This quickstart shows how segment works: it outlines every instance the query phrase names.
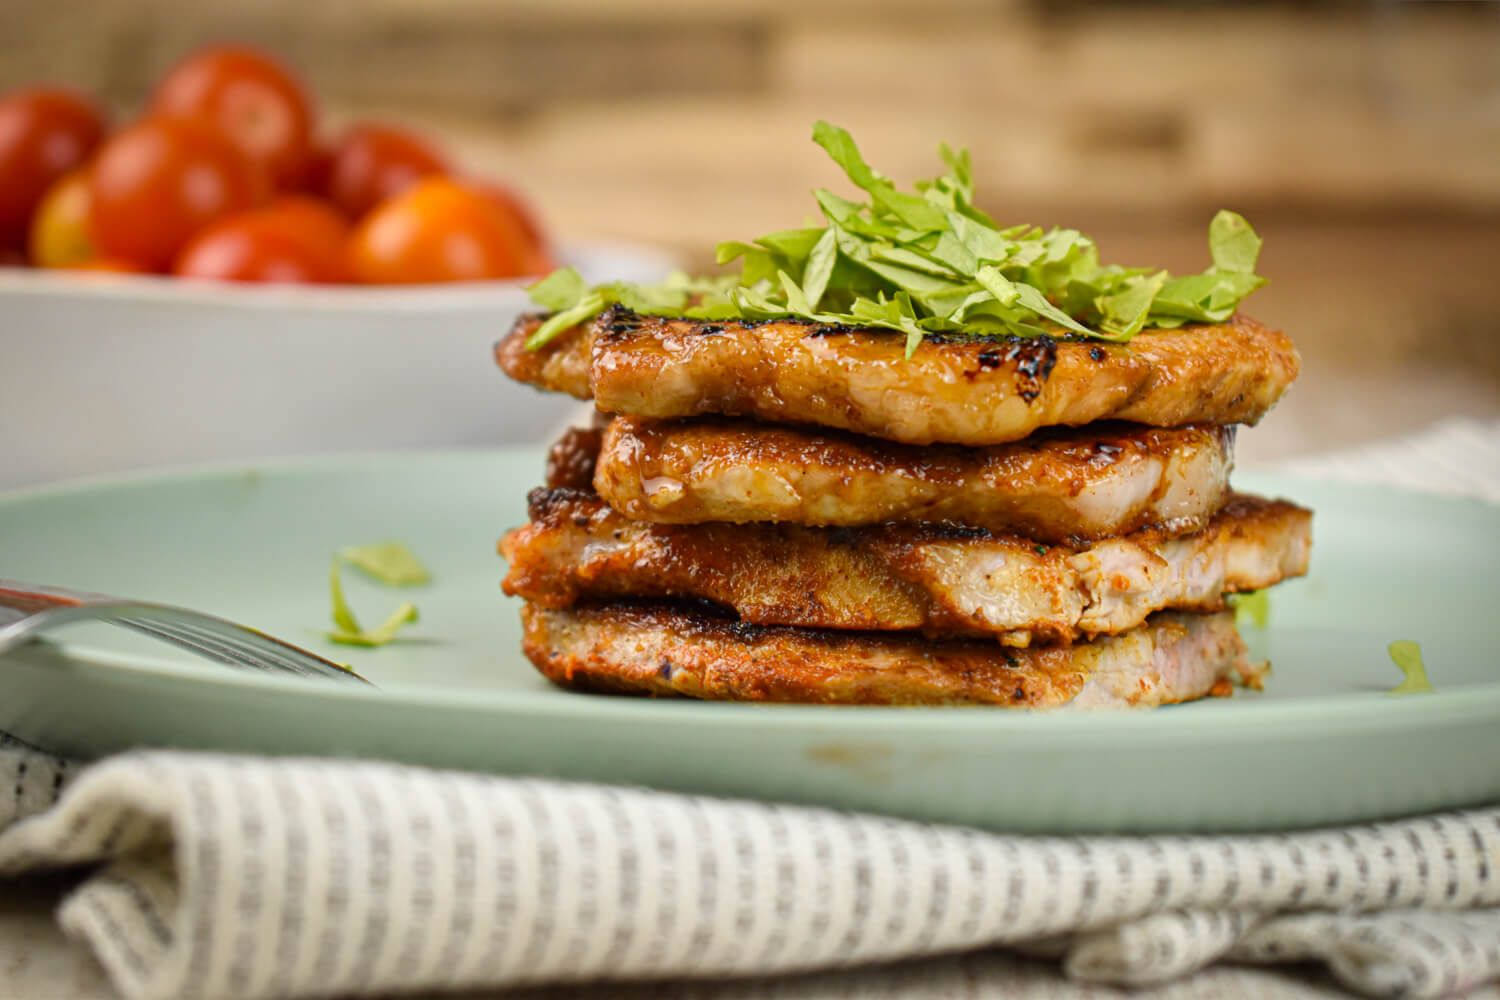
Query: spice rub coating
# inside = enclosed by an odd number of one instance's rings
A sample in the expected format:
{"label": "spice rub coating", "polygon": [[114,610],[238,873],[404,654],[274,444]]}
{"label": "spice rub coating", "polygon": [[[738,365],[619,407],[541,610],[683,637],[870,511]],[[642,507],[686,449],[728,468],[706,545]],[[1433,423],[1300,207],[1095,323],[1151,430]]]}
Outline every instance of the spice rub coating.
{"label": "spice rub coating", "polygon": [[1019,534],[1047,542],[1111,536],[1156,524],[1184,533],[1202,528],[1228,498],[1234,428],[1192,425],[1177,429],[1118,424],[1043,431],[1022,442],[978,448],[903,445],[841,432],[713,418],[684,421],[657,421],[619,416],[606,428],[593,482],[598,492],[617,510],[633,518],[666,523],[781,522],[826,526],[858,526],[894,521],[942,521]]}
{"label": "spice rub coating", "polygon": [[922,446],[938,442],[980,446],[1018,441],[1042,427],[1075,426],[1113,417],[1151,425],[1255,423],[1280,397],[1299,371],[1298,355],[1288,336],[1241,315],[1222,324],[1144,331],[1127,344],[1046,338],[977,339],[957,336],[927,337],[908,359],[902,337],[886,331],[827,326],[792,320],[708,322],[640,315],[613,309],[560,335],[533,353],[523,345],[541,318],[523,316],[496,349],[498,363],[513,379],[590,399],[604,412],[662,418],[720,414],[831,427]]}
{"label": "spice rub coating", "polygon": [[504,591],[542,606],[564,608],[589,600],[674,598],[714,602],[748,623],[842,630],[920,631],[930,636],[984,636],[1018,648],[1037,642],[1066,642],[1135,628],[1160,609],[1218,611],[1226,593],[1256,590],[1307,572],[1311,512],[1284,501],[1237,495],[1201,533],[1177,537],[1156,529],[1078,546],[1042,546],[1027,539],[941,525],[892,525],[834,530],[787,525],[663,525],[627,519],[595,496],[575,490],[536,490],[531,495],[531,523],[508,534],[500,547],[510,566]]}
{"label": "spice rub coating", "polygon": [[738,701],[879,705],[982,705],[1029,709],[1151,707],[1231,692],[1234,677],[1253,684],[1257,676],[1229,612],[1205,615],[1161,615],[1129,633],[1082,644],[1009,650],[991,643],[956,640],[935,642],[905,635],[825,632],[747,625],[695,609],[658,605],[603,605],[561,610],[527,604],[522,609],[524,653],[544,676],[561,686],[584,691]]}

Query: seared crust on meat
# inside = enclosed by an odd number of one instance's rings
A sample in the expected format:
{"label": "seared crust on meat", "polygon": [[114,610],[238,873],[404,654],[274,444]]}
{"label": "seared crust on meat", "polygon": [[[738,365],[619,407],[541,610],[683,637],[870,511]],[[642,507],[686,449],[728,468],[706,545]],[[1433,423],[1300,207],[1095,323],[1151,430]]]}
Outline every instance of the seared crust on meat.
{"label": "seared crust on meat", "polygon": [[615,509],[632,518],[664,523],[781,522],[828,526],[859,526],[894,521],[942,521],[1025,535],[1045,542],[1106,537],[1160,524],[1181,533],[1202,529],[1228,497],[1234,428],[1207,426],[1152,428],[1119,424],[1042,431],[1022,442],[979,448],[903,445],[845,433],[712,418],[689,421],[658,421],[618,416],[605,431],[593,486]]}
{"label": "seared crust on meat", "polygon": [[903,338],[888,332],[824,326],[791,320],[708,322],[637,315],[616,309],[565,332],[534,353],[523,345],[541,319],[524,316],[497,348],[497,362],[513,379],[590,399],[605,412],[663,418],[719,414],[832,427],[913,444],[995,445],[1020,440],[1041,427],[1084,424],[1114,416],[1152,425],[1255,423],[1276,401],[1298,373],[1298,355],[1287,336],[1240,315],[1223,324],[1144,331],[1128,345],[1045,338],[994,340],[932,336],[906,359]]}
{"label": "seared crust on meat", "polygon": [[587,427],[569,427],[547,453],[545,484],[550,488],[591,489],[602,444],[605,427],[598,425]]}
{"label": "seared crust on meat", "polygon": [[1158,616],[1139,629],[1091,643],[1013,651],[985,642],[960,641],[935,642],[912,636],[822,632],[746,625],[706,613],[653,605],[620,605],[558,610],[528,604],[523,607],[524,652],[542,674],[561,686],[588,691],[742,701],[883,705],[985,705],[1018,708],[1148,707],[1230,692],[1230,677],[1255,678],[1231,614]]}
{"label": "seared crust on meat", "polygon": [[585,600],[673,598],[709,601],[730,608],[746,623],[843,630],[922,631],[931,636],[984,635],[1018,648],[1037,641],[1067,641],[1134,628],[1159,609],[1218,611],[1225,593],[1260,589],[1307,571],[1311,512],[1287,502],[1237,495],[1202,533],[1176,538],[1154,529],[1079,547],[1038,545],[1028,539],[932,524],[828,530],[789,525],[664,525],[628,520],[594,495],[572,490],[537,490],[531,494],[531,523],[508,534],[500,546],[510,565],[504,591],[543,606],[563,609]]}

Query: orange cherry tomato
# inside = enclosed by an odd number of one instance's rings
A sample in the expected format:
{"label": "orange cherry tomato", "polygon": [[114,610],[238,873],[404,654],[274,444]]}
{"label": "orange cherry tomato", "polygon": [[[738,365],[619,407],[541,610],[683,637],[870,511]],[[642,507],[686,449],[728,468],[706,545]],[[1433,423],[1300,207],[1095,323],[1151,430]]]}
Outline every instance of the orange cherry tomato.
{"label": "orange cherry tomato", "polygon": [[86,169],[77,169],[58,179],[48,190],[34,212],[29,233],[28,248],[30,260],[35,266],[49,268],[65,267],[95,257],[95,250],[88,232],[89,200],[89,183]]}
{"label": "orange cherry tomato", "polygon": [[533,253],[530,240],[514,216],[502,210],[485,193],[448,178],[429,178],[376,208],[356,228],[350,244],[351,263],[356,280],[368,283],[395,284],[499,279],[526,275]]}
{"label": "orange cherry tomato", "polygon": [[335,147],[329,170],[326,193],[349,217],[358,219],[378,204],[398,194],[424,177],[448,172],[447,164],[439,153],[418,136],[404,130],[388,126],[363,125],[350,130]]}
{"label": "orange cherry tomato", "polygon": [[19,250],[25,243],[31,216],[46,191],[60,176],[84,164],[104,133],[104,116],[92,102],[70,91],[48,88],[36,88],[13,92],[0,101],[0,247]]}
{"label": "orange cherry tomato", "polygon": [[342,240],[330,241],[320,226],[329,220],[317,220],[318,225],[310,225],[302,206],[274,206],[226,217],[195,236],[176,258],[172,273],[182,277],[228,281],[268,283],[334,283],[347,280]]}
{"label": "orange cherry tomato", "polygon": [[213,221],[263,201],[267,182],[255,165],[213,124],[197,118],[151,118],[136,124],[111,137],[100,150],[90,173],[90,235],[102,255],[132,260],[151,270],[163,269],[194,234]]}
{"label": "orange cherry tomato", "polygon": [[309,92],[287,67],[266,53],[251,47],[227,45],[201,49],[175,66],[157,85],[150,108],[153,114],[175,117],[204,117],[212,120],[280,187],[294,187],[301,179],[312,151],[313,109]]}
{"label": "orange cherry tomato", "polygon": [[504,210],[514,215],[532,242],[539,248],[547,248],[549,241],[532,206],[511,186],[495,180],[473,178],[464,180],[466,184],[488,195]]}
{"label": "orange cherry tomato", "polygon": [[144,269],[139,265],[132,262],[118,258],[102,257],[94,257],[64,265],[64,269],[72,271],[131,274],[144,273]]}

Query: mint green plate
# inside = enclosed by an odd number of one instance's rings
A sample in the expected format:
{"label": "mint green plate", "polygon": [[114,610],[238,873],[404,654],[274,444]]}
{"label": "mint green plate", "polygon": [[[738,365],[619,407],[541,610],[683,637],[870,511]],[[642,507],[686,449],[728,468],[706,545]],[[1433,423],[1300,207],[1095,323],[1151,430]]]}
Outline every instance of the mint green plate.
{"label": "mint green plate", "polygon": [[[496,538],[524,517],[524,494],[540,479],[541,453],[530,450],[323,459],[68,486],[0,497],[0,576],[184,604],[252,624],[352,663],[380,688],[235,673],[108,627],[90,625],[0,658],[0,729],[65,754],[95,756],[137,746],[169,746],[284,754],[361,755],[425,764],[804,802],[1005,829],[1052,832],[1267,829],[1331,823],[1500,801],[1500,607],[1500,507],[1382,489],[1244,476],[1239,486],[1292,497],[1316,510],[1313,574],[1273,592],[1271,629],[1248,637],[1275,665],[1266,692],[1149,712],[1027,714],[981,709],[880,709],[737,705],[585,696],[552,689],[518,652],[517,605],[500,594]],[[351,600],[366,619],[378,619],[410,595],[424,616],[408,642],[369,652],[324,642],[329,554],[341,545],[403,539],[431,564],[436,582],[406,594],[345,576]],[[1420,640],[1438,694],[1396,697],[1382,693],[1401,679],[1384,648],[1397,637]]]}

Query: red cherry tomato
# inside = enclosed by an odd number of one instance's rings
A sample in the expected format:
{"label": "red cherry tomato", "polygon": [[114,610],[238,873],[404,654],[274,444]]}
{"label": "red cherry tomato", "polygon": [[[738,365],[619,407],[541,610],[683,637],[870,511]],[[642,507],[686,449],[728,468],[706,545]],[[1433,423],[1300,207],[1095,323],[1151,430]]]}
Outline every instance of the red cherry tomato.
{"label": "red cherry tomato", "polygon": [[284,65],[261,50],[240,46],[221,46],[203,49],[176,65],[160,82],[151,100],[151,113],[171,117],[203,117],[212,120],[280,187],[294,187],[302,177],[312,150],[313,114],[311,97],[296,76]]}
{"label": "red cherry tomato", "polygon": [[257,214],[271,227],[290,233],[308,244],[342,260],[351,229],[349,221],[329,203],[306,195],[285,195],[274,200]]}
{"label": "red cherry tomato", "polygon": [[342,240],[328,240],[327,219],[312,220],[304,206],[272,206],[264,209],[242,213],[224,218],[197,235],[178,256],[172,272],[181,277],[262,283],[332,283],[347,280]]}
{"label": "red cherry tomato", "polygon": [[104,133],[104,117],[93,103],[67,90],[37,88],[14,92],[0,101],[0,247],[19,249],[25,241],[31,215],[46,191],[59,177],[84,163]]}
{"label": "red cherry tomato", "polygon": [[253,164],[215,125],[199,119],[149,118],[111,137],[101,148],[90,174],[90,234],[101,255],[127,259],[153,270],[165,268],[179,249],[204,226],[233,212],[253,206],[265,198],[266,180]]}
{"label": "red cherry tomato", "polygon": [[447,164],[439,153],[418,136],[397,128],[377,125],[363,125],[355,128],[345,135],[335,147],[328,180],[327,194],[349,217],[358,219],[379,203],[396,195],[424,177],[448,172]]}
{"label": "red cherry tomato", "polygon": [[33,214],[28,241],[29,259],[35,266],[50,268],[63,267],[94,257],[95,251],[88,232],[89,199],[88,178],[86,169],[77,169],[61,177],[49,188]]}
{"label": "red cherry tomato", "polygon": [[356,279],[366,283],[396,284],[500,279],[526,275],[534,252],[529,238],[513,215],[499,209],[487,194],[449,178],[430,178],[374,209],[356,229],[350,244],[351,263]]}

